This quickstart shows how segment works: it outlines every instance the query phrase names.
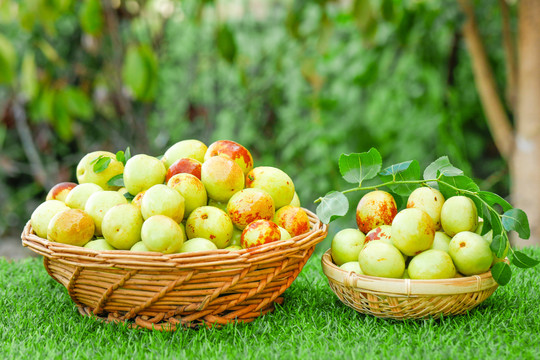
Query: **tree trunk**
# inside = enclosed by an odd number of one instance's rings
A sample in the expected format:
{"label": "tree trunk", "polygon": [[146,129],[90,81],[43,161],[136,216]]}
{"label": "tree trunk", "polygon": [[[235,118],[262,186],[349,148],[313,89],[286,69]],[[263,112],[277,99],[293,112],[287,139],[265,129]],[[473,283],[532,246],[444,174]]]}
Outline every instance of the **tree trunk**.
{"label": "tree trunk", "polygon": [[534,245],[540,245],[540,0],[519,0],[518,61],[518,85],[517,114],[515,126],[515,150],[511,158],[512,202],[514,206],[523,210],[527,213],[531,230],[531,237],[529,241],[522,240],[515,236],[513,242],[515,246],[520,247]]}

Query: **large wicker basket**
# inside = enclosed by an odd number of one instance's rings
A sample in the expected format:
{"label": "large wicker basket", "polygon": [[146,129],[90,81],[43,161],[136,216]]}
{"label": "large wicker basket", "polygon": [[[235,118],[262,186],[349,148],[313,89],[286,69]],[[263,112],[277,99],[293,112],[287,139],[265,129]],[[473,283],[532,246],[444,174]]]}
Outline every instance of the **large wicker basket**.
{"label": "large wicker basket", "polygon": [[236,321],[248,322],[274,309],[274,303],[282,301],[281,295],[293,282],[313,252],[315,245],[324,239],[327,233],[327,226],[321,223],[314,214],[306,210],[312,227],[308,233],[288,239],[238,251],[219,250],[176,254],[167,254],[118,250],[112,251],[98,251],[49,241],[34,234],[29,222],[22,233],[22,243],[35,252],[44,256],[44,265],[49,275],[65,287],[82,315],[93,316],[109,321],[128,321],[129,325],[161,330],[174,330],[179,326],[218,325]]}
{"label": "large wicker basket", "polygon": [[361,275],[343,270],[333,263],[329,249],[322,257],[322,263],[323,271],[327,277],[331,288],[343,303],[361,313],[370,314],[378,317],[398,319],[411,319],[427,317],[435,317],[462,314],[478,305],[490,296],[498,287],[490,272],[479,275],[458,278],[435,280],[392,279]]}

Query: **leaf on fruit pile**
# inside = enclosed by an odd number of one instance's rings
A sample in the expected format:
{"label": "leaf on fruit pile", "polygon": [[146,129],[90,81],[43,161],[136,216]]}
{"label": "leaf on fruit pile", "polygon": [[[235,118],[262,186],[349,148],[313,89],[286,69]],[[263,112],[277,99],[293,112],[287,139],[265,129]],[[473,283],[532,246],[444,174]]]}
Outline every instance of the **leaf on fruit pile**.
{"label": "leaf on fruit pile", "polygon": [[[125,160],[126,162],[131,158],[131,154],[130,147],[127,147],[124,153]],[[125,166],[125,163],[124,164]]]}
{"label": "leaf on fruit pile", "polygon": [[124,151],[121,151],[121,150],[116,153],[116,160],[123,163],[125,166],[125,156]]}
{"label": "leaf on fruit pile", "polygon": [[98,160],[97,160],[93,167],[93,171],[96,173],[98,173],[102,172],[107,169],[107,168],[111,161],[111,158],[107,157],[102,157]]}
{"label": "leaf on fruit pile", "polygon": [[129,201],[133,200],[135,196],[128,192],[127,192],[122,195]]}
{"label": "leaf on fruit pile", "polygon": [[119,174],[112,177],[112,178],[108,180],[107,185],[112,186],[116,186],[123,187],[124,185],[124,183],[123,174]]}
{"label": "leaf on fruit pile", "polygon": [[[478,185],[470,178],[464,175],[456,175],[452,176],[442,175],[440,178],[439,189],[445,198],[446,199],[458,195],[462,195],[462,193],[458,190],[465,190],[475,192],[479,191]],[[446,183],[454,187],[460,189],[456,190],[446,184]]]}
{"label": "leaf on fruit pile", "polygon": [[[383,182],[417,180],[420,178],[420,168],[419,164],[416,160],[412,160],[392,165],[386,168],[379,173],[379,176]],[[412,191],[421,185],[417,183],[415,184],[394,184],[388,185],[388,188],[399,195],[405,196],[409,195]]]}
{"label": "leaf on fruit pile", "polygon": [[[447,156],[444,156],[439,158],[426,167],[423,174],[424,180],[435,179],[442,175],[449,177],[463,175],[463,171],[453,166],[450,162]],[[430,182],[429,186],[433,187],[438,188],[438,184],[435,182]]]}
{"label": "leaf on fruit pile", "polygon": [[511,204],[509,203],[504,199],[498,195],[494,193],[485,191],[478,191],[478,196],[492,207],[495,205],[499,205],[504,210],[502,211],[507,211],[513,208]]}
{"label": "leaf on fruit pile", "polygon": [[519,251],[514,251],[513,254],[511,261],[513,265],[514,265],[521,268],[530,268],[536,266],[540,261],[533,259],[524,253]]}
{"label": "leaf on fruit pile", "polygon": [[527,216],[524,211],[520,209],[515,208],[507,211],[502,215],[502,224],[505,230],[508,231],[514,230],[518,233],[520,238],[525,239],[529,239],[530,235],[530,231],[529,224]]}
{"label": "leaf on fruit pile", "polygon": [[494,279],[499,285],[503,286],[507,284],[510,280],[512,275],[512,272],[509,265],[505,262],[499,262],[494,265],[491,270],[492,275]]}
{"label": "leaf on fruit pile", "polygon": [[339,161],[339,169],[341,174],[346,181],[350,183],[358,183],[360,187],[363,180],[371,179],[375,177],[380,170],[382,165],[382,159],[380,153],[375,148],[371,148],[368,152],[347,154],[341,154]]}
{"label": "leaf on fruit pile", "polygon": [[491,230],[492,230],[492,224],[491,215],[488,208],[485,204],[482,204],[482,206],[483,212],[482,210],[483,217],[482,215],[483,221],[482,230],[480,234],[482,236],[486,234]]}
{"label": "leaf on fruit pile", "polygon": [[506,233],[503,233],[503,235],[498,235],[494,236],[490,246],[491,250],[495,253],[496,257],[501,258],[504,256],[504,252],[505,252],[508,241],[508,239]]}
{"label": "leaf on fruit pile", "polygon": [[317,215],[322,222],[327,224],[339,217],[346,215],[349,209],[349,203],[347,198],[342,192],[333,191],[326,194],[322,199],[316,210]]}

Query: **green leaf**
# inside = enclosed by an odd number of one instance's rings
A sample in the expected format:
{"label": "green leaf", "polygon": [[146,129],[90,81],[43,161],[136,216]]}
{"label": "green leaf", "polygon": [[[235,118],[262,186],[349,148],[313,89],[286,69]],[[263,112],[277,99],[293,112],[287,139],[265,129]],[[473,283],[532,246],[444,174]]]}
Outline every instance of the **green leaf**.
{"label": "green leaf", "polygon": [[15,76],[15,67],[17,62],[17,58],[15,48],[12,44],[9,39],[4,36],[0,34],[0,84],[3,83],[10,84]]}
{"label": "green leaf", "polygon": [[502,224],[505,230],[509,231],[513,230],[517,232],[522,239],[529,239],[530,235],[530,231],[528,219],[526,213],[520,209],[515,208],[507,211],[502,215]]}
{"label": "green leaf", "polygon": [[511,260],[512,264],[518,267],[523,268],[530,268],[536,266],[540,261],[533,259],[524,253],[519,251],[514,251]]}
{"label": "green leaf", "polygon": [[24,56],[22,61],[20,78],[21,88],[22,93],[27,97],[25,98],[32,100],[37,96],[39,83],[38,84],[37,70],[34,53],[31,51],[27,51]]}
{"label": "green leaf", "polygon": [[119,174],[112,177],[112,178],[108,180],[107,185],[112,186],[124,187],[124,183],[123,174]]}
{"label": "green leaf", "polygon": [[[426,167],[424,171],[423,178],[426,180],[435,179],[442,175],[449,177],[463,175],[463,171],[453,166],[450,162],[447,156],[444,156],[439,158]],[[430,181],[429,185],[433,187],[438,188],[438,184],[435,182],[431,183]]]}
{"label": "green leaf", "polygon": [[496,257],[501,258],[504,256],[504,253],[506,249],[508,239],[505,236],[497,235],[495,236],[494,236],[490,245],[491,250],[495,253]]}
{"label": "green leaf", "polygon": [[498,262],[492,267],[491,272],[494,279],[499,285],[503,286],[507,284],[510,280],[512,275],[512,272],[509,265],[505,262]]}
{"label": "green leaf", "polygon": [[123,163],[125,166],[126,159],[125,161],[125,156],[124,151],[118,151],[116,154],[116,160]]}
{"label": "green leaf", "polygon": [[513,208],[511,204],[509,203],[504,199],[498,195],[494,193],[485,191],[479,191],[478,194],[479,197],[486,202],[492,207],[495,205],[499,205],[502,207],[503,211],[507,211]]}
{"label": "green leaf", "polygon": [[[420,176],[420,168],[419,164],[416,160],[412,160],[392,165],[386,168],[379,173],[379,176],[383,182],[396,181],[400,181],[419,180]],[[404,196],[409,195],[412,191],[421,185],[417,183],[415,184],[394,184],[388,185],[388,188],[397,194]]]}
{"label": "green leaf", "polygon": [[237,50],[237,45],[233,34],[231,30],[228,25],[224,24],[218,28],[216,35],[216,42],[219,53],[226,61],[232,64],[236,58]]}
{"label": "green leaf", "polygon": [[139,47],[133,45],[128,47],[124,61],[122,72],[123,83],[131,90],[135,98],[139,99],[144,97],[150,82],[150,72],[147,66],[144,56],[140,51]]}
{"label": "green leaf", "polygon": [[107,168],[111,161],[111,158],[107,157],[102,157],[94,164],[93,169],[93,170],[96,174],[102,172],[107,169]]}
{"label": "green leaf", "polygon": [[382,165],[382,161],[380,153],[375,148],[371,148],[368,152],[347,154],[341,154],[339,161],[339,169],[341,174],[346,181],[350,183],[358,183],[360,187],[362,183],[365,180],[374,178],[380,170]]}
{"label": "green leaf", "polygon": [[102,6],[100,0],[85,0],[82,5],[79,12],[79,17],[81,25],[83,31],[91,35],[99,35],[104,27],[104,19]]}
{"label": "green leaf", "polygon": [[492,230],[492,226],[491,224],[492,222],[490,213],[488,208],[487,208],[485,204],[482,204],[483,213],[483,221],[482,230],[480,234],[482,236],[486,234],[491,230]]}
{"label": "green leaf", "polygon": [[130,201],[134,199],[135,196],[131,194],[128,192],[127,192],[123,194],[126,199]]}
{"label": "green leaf", "polygon": [[124,153],[124,156],[126,163],[131,157],[130,147],[127,147]]}
{"label": "green leaf", "polygon": [[322,198],[320,203],[317,207],[316,211],[317,215],[322,222],[327,224],[339,217],[346,215],[348,211],[349,207],[349,203],[347,198],[342,192],[332,191],[327,194]]}
{"label": "green leaf", "polygon": [[394,17],[394,9],[393,0],[383,0],[381,6],[381,12],[382,16],[385,21],[392,21]]}
{"label": "green leaf", "polygon": [[81,89],[73,87],[67,87],[62,91],[61,95],[63,99],[64,105],[68,113],[73,116],[83,120],[88,120],[92,117],[93,113],[93,109],[91,100],[88,97]]}
{"label": "green leaf", "polygon": [[104,157],[104,155],[100,155],[94,159],[90,162],[90,164],[94,164],[98,161]]}
{"label": "green leaf", "polygon": [[[440,176],[439,189],[445,198],[447,199],[453,196],[460,195],[464,195],[459,190],[459,189],[466,190],[474,192],[478,192],[479,188],[477,184],[470,178],[464,175],[455,175],[451,176],[444,175]],[[457,188],[458,190],[456,190],[449,186]]]}

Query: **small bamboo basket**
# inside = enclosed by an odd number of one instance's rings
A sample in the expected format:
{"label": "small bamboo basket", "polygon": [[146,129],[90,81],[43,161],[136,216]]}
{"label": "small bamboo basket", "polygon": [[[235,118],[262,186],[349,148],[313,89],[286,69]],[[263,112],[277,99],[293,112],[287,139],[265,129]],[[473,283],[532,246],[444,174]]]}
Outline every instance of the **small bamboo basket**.
{"label": "small bamboo basket", "polygon": [[321,223],[314,213],[304,209],[308,215],[311,227],[309,232],[292,238],[237,251],[220,250],[174,254],[165,254],[149,252],[135,252],[123,250],[107,251],[98,251],[81,247],[52,242],[37,236],[32,229],[29,221],[21,235],[23,245],[44,256],[44,265],[49,275],[65,287],[82,315],[96,317],[108,322],[128,322],[129,326],[172,331],[181,326],[188,327],[221,325],[233,322],[249,322],[273,310],[274,304],[283,302],[282,294],[293,282],[313,252],[315,246],[327,236],[327,226]]}
{"label": "small bamboo basket", "polygon": [[322,257],[323,272],[327,276],[330,287],[343,303],[361,313],[368,314],[383,318],[391,318],[400,320],[430,317],[436,317],[461,314],[475,307],[491,296],[498,286],[490,272],[467,277],[436,280],[418,280],[383,278],[357,274],[343,270],[333,263],[330,249]]}

